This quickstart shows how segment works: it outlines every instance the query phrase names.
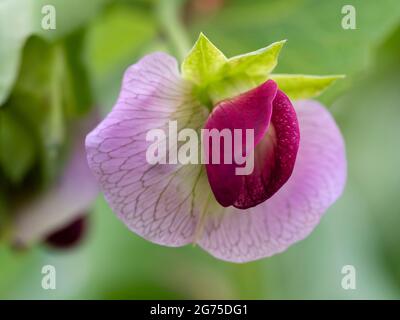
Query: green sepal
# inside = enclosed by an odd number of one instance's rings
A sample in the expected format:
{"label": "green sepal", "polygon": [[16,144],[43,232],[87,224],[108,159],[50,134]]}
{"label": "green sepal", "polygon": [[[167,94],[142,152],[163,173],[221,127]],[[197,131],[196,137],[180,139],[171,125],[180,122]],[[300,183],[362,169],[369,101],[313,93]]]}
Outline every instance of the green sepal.
{"label": "green sepal", "polygon": [[267,47],[246,54],[240,55],[227,59],[223,53],[203,34],[201,33],[193,48],[184,60],[182,64],[182,74],[184,78],[194,84],[194,93],[199,100],[205,104],[211,106],[217,102],[236,94],[241,91],[245,91],[268,79],[268,76],[277,64],[279,53],[285,42],[285,41],[276,42]]}
{"label": "green sepal", "polygon": [[283,91],[288,97],[295,100],[298,99],[304,99],[311,98],[315,97],[319,95],[330,86],[337,80],[346,77],[343,75],[333,75],[323,76],[303,75],[281,74],[272,74],[271,77],[278,85],[279,89]]}
{"label": "green sepal", "polygon": [[281,50],[286,40],[276,42],[266,47],[250,53],[240,55],[227,59],[223,53],[203,34],[201,33],[193,48],[184,60],[182,64],[182,77],[193,84],[193,92],[197,99],[207,106],[211,108],[217,103],[222,100],[236,96],[253,88],[261,84],[269,79],[272,79],[277,82],[279,89],[286,93],[292,99],[300,99],[316,97],[337,80],[345,76],[340,75],[320,76],[299,75],[271,74],[278,62],[278,58]]}
{"label": "green sepal", "polygon": [[221,69],[226,63],[227,59],[221,51],[214,45],[208,39],[202,32],[197,41],[185,59],[182,64],[182,74],[185,79],[189,80],[198,85],[202,86],[215,80]]}

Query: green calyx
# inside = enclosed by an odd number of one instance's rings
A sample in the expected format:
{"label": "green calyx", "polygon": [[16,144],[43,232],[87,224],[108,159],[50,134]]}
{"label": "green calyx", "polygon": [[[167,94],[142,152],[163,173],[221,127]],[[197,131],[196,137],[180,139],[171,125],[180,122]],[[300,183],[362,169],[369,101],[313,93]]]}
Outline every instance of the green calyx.
{"label": "green calyx", "polygon": [[278,63],[278,56],[286,40],[273,43],[266,47],[253,52],[228,58],[203,34],[201,33],[198,39],[193,47],[182,63],[181,71],[184,78],[192,83],[194,87],[194,94],[202,103],[211,108],[217,103],[222,100],[236,96],[257,86],[269,79],[276,81],[280,89],[286,93],[292,99],[301,99],[312,98],[320,94],[338,79],[343,78],[343,75],[316,76],[304,75],[276,74],[271,73]]}

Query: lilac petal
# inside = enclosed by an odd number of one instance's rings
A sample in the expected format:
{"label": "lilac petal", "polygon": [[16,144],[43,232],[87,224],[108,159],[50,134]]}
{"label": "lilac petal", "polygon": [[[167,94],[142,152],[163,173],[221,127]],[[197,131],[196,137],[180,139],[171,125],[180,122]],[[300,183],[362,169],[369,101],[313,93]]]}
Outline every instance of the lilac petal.
{"label": "lilac petal", "polygon": [[14,245],[24,247],[36,242],[42,240],[54,231],[72,222],[84,212],[86,212],[98,194],[98,188],[95,180],[87,165],[84,143],[84,138],[88,131],[94,127],[94,124],[98,117],[93,113],[75,127],[71,155],[59,180],[49,190],[18,208],[13,223],[12,236]]}
{"label": "lilac petal", "polygon": [[[169,121],[177,120],[178,131],[182,128],[201,129],[208,115],[207,110],[191,98],[191,87],[180,77],[176,60],[165,53],[155,53],[146,56],[126,71],[123,81],[120,95],[111,112],[87,137],[86,144],[89,166],[97,179],[108,203],[121,220],[133,231],[148,240],[160,244],[172,246],[181,246],[192,241],[199,215],[200,203],[205,203],[205,198],[210,193],[204,186],[202,165],[161,164],[149,164],[146,158],[146,152],[153,141],[146,141],[146,135],[149,130],[158,129],[168,132]],[[206,191],[199,192],[198,187]]]}
{"label": "lilac petal", "polygon": [[303,239],[313,230],[328,207],[334,203],[341,194],[345,185],[347,168],[344,142],[341,134],[333,118],[327,110],[316,101],[298,101],[295,105],[300,128],[301,141],[294,170],[289,180],[274,196],[265,202],[244,212],[235,208],[225,208],[218,214],[214,214],[206,223],[199,245],[216,257],[225,260],[235,262],[246,262],[273,255],[283,251],[293,244]]}

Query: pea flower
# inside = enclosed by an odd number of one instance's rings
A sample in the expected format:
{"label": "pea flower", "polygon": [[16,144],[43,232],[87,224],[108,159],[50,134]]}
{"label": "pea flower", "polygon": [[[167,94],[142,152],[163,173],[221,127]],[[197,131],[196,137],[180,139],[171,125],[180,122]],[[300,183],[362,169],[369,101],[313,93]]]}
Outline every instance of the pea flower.
{"label": "pea flower", "polygon": [[86,215],[98,193],[98,187],[87,165],[84,142],[84,138],[98,120],[97,110],[84,118],[76,121],[70,134],[72,142],[70,153],[59,177],[45,192],[39,194],[18,206],[12,216],[11,241],[15,247],[28,247],[36,242],[44,241],[52,246],[59,248],[68,248],[80,240],[86,228]]}
{"label": "pea flower", "polygon": [[[144,57],[125,72],[119,97],[111,112],[85,139],[88,163],[110,206],[129,229],[148,240],[163,245],[176,247],[195,243],[219,259],[234,262],[245,262],[270,256],[283,251],[296,242],[306,237],[314,228],[327,208],[335,202],[344,188],[346,177],[346,163],[344,142],[336,123],[326,108],[316,101],[304,99],[316,96],[341,76],[316,76],[272,74],[284,41],[278,42],[260,50],[228,59],[202,34],[182,64],[180,73],[176,59],[164,53],[153,53]],[[254,169],[247,175],[238,175],[235,170],[243,166],[237,162],[208,162],[199,164],[189,160],[184,163],[161,162],[149,163],[146,153],[153,146],[147,134],[154,129],[166,132],[168,158],[176,158],[176,144],[184,147],[188,134],[179,134],[189,128],[199,132],[203,129],[233,132],[237,130],[253,130],[253,143],[242,143],[242,156],[254,158]],[[219,150],[222,161],[229,151],[225,144],[208,150],[206,160]],[[178,137],[170,128],[171,121],[176,122]],[[166,147],[165,141],[158,140],[158,145]]]}

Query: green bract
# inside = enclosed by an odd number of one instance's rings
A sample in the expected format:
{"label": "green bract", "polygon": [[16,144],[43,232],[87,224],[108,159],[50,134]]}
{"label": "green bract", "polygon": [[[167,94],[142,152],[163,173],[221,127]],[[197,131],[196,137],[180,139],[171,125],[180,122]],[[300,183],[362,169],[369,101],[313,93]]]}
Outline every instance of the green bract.
{"label": "green bract", "polygon": [[228,58],[214,45],[210,41],[205,35],[201,33],[196,43],[182,64],[182,71],[183,77],[194,84],[194,93],[205,105],[211,106],[224,99],[235,96],[255,87],[269,79],[275,80],[278,84],[279,88],[287,94],[291,99],[298,99],[311,98],[317,96],[328,87],[336,80],[345,77],[341,75],[319,76],[278,74],[270,74],[277,65],[279,54],[286,40],[276,42],[266,47],[253,52]]}
{"label": "green bract", "polygon": [[201,33],[198,39],[190,52],[183,62],[182,65],[182,71],[183,77],[192,81],[198,85],[200,85],[217,80],[218,72],[227,64],[227,59],[223,53],[217,48]]}
{"label": "green bract", "polygon": [[286,95],[293,99],[302,99],[314,97],[320,94],[328,87],[332,84],[338,79],[345,78],[341,75],[317,76],[289,74],[271,74],[270,78],[277,82],[280,89],[285,92]]}

